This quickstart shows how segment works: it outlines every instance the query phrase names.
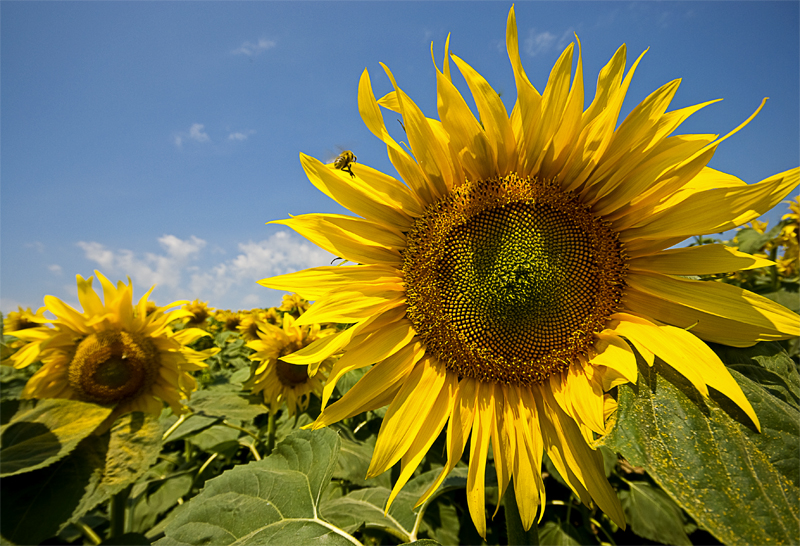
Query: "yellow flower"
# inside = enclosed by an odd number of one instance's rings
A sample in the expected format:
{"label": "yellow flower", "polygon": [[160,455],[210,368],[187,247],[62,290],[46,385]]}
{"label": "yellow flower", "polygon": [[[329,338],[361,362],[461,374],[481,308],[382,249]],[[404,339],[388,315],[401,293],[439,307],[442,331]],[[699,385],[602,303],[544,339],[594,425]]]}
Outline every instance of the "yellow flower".
{"label": "yellow flower", "polygon": [[[403,465],[389,502],[395,498],[446,424],[448,463],[420,502],[429,497],[460,459],[468,440],[471,446],[467,488],[469,510],[478,531],[485,537],[484,472],[491,444],[501,497],[511,480],[526,530],[545,503],[540,464],[545,451],[575,494],[587,505],[593,501],[621,527],[625,520],[616,495],[604,476],[602,458],[590,442],[607,431],[607,419],[617,404],[607,392],[616,385],[638,380],[634,349],[652,366],[655,354],[688,378],[704,397],[711,386],[740,406],[757,427],[759,420],[741,390],[705,340],[739,347],[798,335],[800,317],[767,299],[727,284],[692,280],[686,277],[760,267],[772,263],[717,244],[670,249],[689,236],[722,232],[754,219],[780,201],[798,184],[798,168],[751,185],[706,165],[723,138],[712,135],[671,135],[686,118],[709,103],[666,112],[679,82],[674,80],[652,93],[617,126],[622,103],[640,57],[626,74],[624,44],[600,73],[595,98],[585,112],[581,56],[570,87],[573,45],[568,46],[555,65],[543,94],[532,86],[521,65],[513,7],[507,24],[507,46],[517,86],[517,101],[510,115],[486,80],[458,56],[445,54],[443,70],[436,69],[439,120],[426,118],[383,66],[395,90],[376,102],[367,70],[362,73],[358,94],[359,110],[368,128],[387,145],[388,155],[405,184],[358,161],[350,174],[301,154],[301,162],[312,184],[360,217],[310,213],[281,221],[328,251],[358,265],[320,267],[260,281],[267,287],[295,292],[316,303],[294,323],[299,326],[323,322],[353,323],[351,327],[283,358],[294,364],[314,363],[343,350],[322,393],[325,406],[338,380],[350,370],[375,365],[339,400],[326,407],[314,424],[316,428],[389,404],[374,451],[368,476],[377,476],[399,461]],[[410,153],[388,134],[379,106],[401,113]],[[477,120],[450,78],[450,57],[466,80],[480,116]]]}
{"label": "yellow flower", "polygon": [[206,320],[210,315],[213,308],[208,306],[207,302],[201,302],[198,298],[191,303],[187,303],[184,307],[189,312],[187,326],[202,327],[205,325]]}
{"label": "yellow flower", "polygon": [[290,295],[284,295],[282,299],[282,304],[277,310],[290,314],[296,318],[306,311],[309,307],[309,302],[296,294],[292,294]]}
{"label": "yellow flower", "polygon": [[297,365],[286,362],[282,357],[305,347],[311,343],[333,333],[334,329],[322,329],[316,324],[298,326],[292,316],[288,313],[283,316],[281,328],[259,321],[258,340],[248,342],[247,346],[257,351],[249,358],[256,363],[250,377],[243,387],[255,393],[262,393],[265,402],[274,413],[285,403],[290,416],[307,408],[311,393],[321,398],[323,385],[333,359],[327,357],[310,365]]}
{"label": "yellow flower", "polygon": [[202,361],[217,350],[199,352],[185,346],[207,333],[193,327],[174,332],[167,323],[190,314],[184,310],[165,311],[179,302],[148,312],[148,291],[134,308],[131,281],[126,285],[120,281],[116,287],[103,275],[95,271],[103,288],[104,302],[92,288],[93,278],[84,279],[77,275],[78,296],[84,312],[79,312],[54,296],[45,296],[43,309],[56,316],[53,320],[41,317],[39,326],[8,332],[27,343],[9,358],[15,368],[23,368],[40,359],[43,365],[28,381],[22,393],[22,398],[66,398],[115,406],[114,416],[136,411],[159,415],[165,402],[178,414],[184,410],[178,400],[188,397],[197,385],[189,372],[205,367]]}

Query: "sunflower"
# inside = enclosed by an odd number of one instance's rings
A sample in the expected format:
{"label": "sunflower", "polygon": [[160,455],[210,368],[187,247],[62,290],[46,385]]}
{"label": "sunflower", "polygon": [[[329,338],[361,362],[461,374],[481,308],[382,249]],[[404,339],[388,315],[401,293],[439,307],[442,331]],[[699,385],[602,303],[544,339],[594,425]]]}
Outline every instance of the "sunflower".
{"label": "sunflower", "polygon": [[44,364],[28,381],[22,393],[23,398],[64,398],[116,406],[113,415],[118,416],[130,412],[139,411],[160,415],[165,401],[176,414],[185,411],[179,400],[187,397],[197,386],[189,372],[203,368],[203,361],[217,350],[198,352],[185,346],[208,333],[195,328],[187,328],[174,333],[167,323],[190,315],[186,310],[165,311],[184,302],[176,302],[148,313],[148,297],[152,289],[134,307],[131,281],[126,285],[120,281],[116,287],[99,272],[95,271],[103,288],[104,302],[92,288],[93,278],[84,279],[77,275],[78,296],[84,312],[79,312],[56,297],[46,295],[44,309],[56,316],[53,320],[38,315],[34,317],[37,327],[8,332],[27,343],[8,359],[15,368],[23,368],[38,360]]}
{"label": "sunflower", "polygon": [[247,346],[256,351],[250,358],[254,363],[251,377],[242,385],[253,393],[262,393],[265,403],[269,405],[274,414],[285,402],[290,416],[307,409],[311,393],[321,398],[323,385],[331,366],[333,358],[327,357],[310,365],[303,364],[299,365],[286,362],[283,357],[300,349],[335,332],[332,328],[322,328],[316,324],[301,326],[297,324],[293,316],[287,313],[283,316],[281,328],[264,322],[258,322],[258,339],[247,343]]}
{"label": "sunflower", "polygon": [[[265,287],[293,291],[316,303],[294,323],[349,322],[353,326],[283,358],[294,364],[317,362],[342,350],[323,391],[324,410],[313,425],[316,429],[389,403],[367,476],[376,476],[401,461],[401,472],[389,500],[390,504],[445,426],[448,463],[419,503],[429,498],[460,459],[469,439],[468,507],[478,532],[485,537],[484,471],[491,444],[501,497],[511,482],[525,529],[529,529],[546,502],[540,467],[545,452],[574,493],[587,505],[593,502],[623,528],[626,523],[616,495],[604,476],[602,457],[591,441],[607,432],[607,420],[617,404],[607,392],[615,386],[637,380],[637,352],[652,366],[655,354],[686,377],[706,397],[710,386],[729,397],[759,426],[751,404],[706,341],[742,347],[797,335],[799,316],[767,299],[727,284],[692,280],[689,276],[760,267],[772,264],[719,244],[670,249],[691,235],[721,232],[750,221],[775,205],[798,184],[798,168],[751,185],[706,165],[723,139],[712,135],[671,135],[686,118],[709,103],[666,112],[680,81],[673,81],[654,91],[616,127],[621,106],[640,56],[625,75],[626,47],[621,46],[600,73],[595,98],[585,111],[581,51],[571,86],[573,43],[568,46],[555,64],[543,93],[533,88],[521,64],[513,7],[507,22],[507,47],[517,86],[517,101],[510,115],[485,79],[446,46],[443,71],[436,67],[438,120],[425,117],[383,65],[394,91],[376,102],[367,70],[362,73],[358,93],[359,110],[366,125],[384,144],[404,183],[360,162],[352,165],[354,176],[302,154],[301,162],[312,184],[360,217],[334,214],[308,214],[274,222],[287,225],[328,251],[358,265],[320,267],[263,280]],[[401,114],[411,155],[388,134],[379,106]],[[337,381],[347,372],[375,364],[339,401],[327,405]],[[479,114],[478,120],[450,79],[450,58],[464,76]]]}
{"label": "sunflower", "polygon": [[214,308],[208,306],[207,302],[203,302],[197,299],[190,303],[188,303],[183,307],[189,312],[188,319],[186,322],[187,326],[194,327],[204,327],[207,319],[211,314]]}

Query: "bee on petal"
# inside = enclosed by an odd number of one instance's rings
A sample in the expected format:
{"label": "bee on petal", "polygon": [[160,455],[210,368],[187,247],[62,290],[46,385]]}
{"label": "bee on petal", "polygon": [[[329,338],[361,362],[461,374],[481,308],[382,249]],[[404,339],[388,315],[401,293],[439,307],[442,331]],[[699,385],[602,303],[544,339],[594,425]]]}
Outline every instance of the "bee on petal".
{"label": "bee on petal", "polygon": [[355,176],[351,168],[351,164],[357,161],[357,157],[353,152],[349,150],[345,150],[334,160],[333,164],[334,168],[347,172],[354,178]]}

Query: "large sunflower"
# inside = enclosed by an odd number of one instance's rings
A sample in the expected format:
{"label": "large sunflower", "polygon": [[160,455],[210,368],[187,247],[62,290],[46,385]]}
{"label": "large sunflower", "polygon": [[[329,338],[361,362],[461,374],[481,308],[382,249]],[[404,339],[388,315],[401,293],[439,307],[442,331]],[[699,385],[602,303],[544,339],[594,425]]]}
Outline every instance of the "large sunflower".
{"label": "large sunflower", "polygon": [[334,358],[327,357],[310,365],[289,363],[284,360],[284,356],[295,352],[335,332],[333,328],[322,328],[316,324],[298,326],[293,316],[287,312],[283,315],[281,328],[264,322],[259,322],[258,339],[247,343],[247,346],[256,351],[250,358],[253,362],[251,377],[244,383],[244,387],[254,393],[261,393],[265,402],[275,413],[284,403],[290,416],[307,409],[311,395],[321,396],[325,378],[330,370]]}
{"label": "large sunflower", "polygon": [[[366,69],[360,80],[357,104],[367,127],[387,145],[389,157],[406,184],[361,163],[351,164],[353,175],[302,154],[300,160],[313,185],[361,217],[312,213],[281,221],[325,249],[358,265],[321,267],[260,281],[267,287],[295,291],[315,303],[296,323],[349,322],[353,326],[283,359],[297,364],[313,362],[343,350],[323,392],[327,404],[337,380],[349,371],[376,363],[346,395],[326,408],[313,425],[320,428],[352,415],[389,404],[368,473],[375,477],[399,461],[403,467],[389,501],[399,492],[447,423],[448,464],[419,502],[430,496],[457,462],[470,440],[467,494],[470,513],[479,532],[485,536],[484,473],[490,444],[502,496],[511,478],[524,527],[529,529],[545,499],[540,467],[544,451],[582,502],[594,502],[622,527],[625,520],[616,496],[604,476],[602,457],[589,443],[606,432],[606,420],[617,404],[607,393],[613,386],[637,380],[636,351],[652,366],[655,354],[690,380],[705,397],[712,386],[741,407],[757,427],[758,419],[743,393],[705,341],[741,346],[798,335],[798,316],[770,300],[727,284],[693,280],[690,276],[761,267],[771,263],[720,245],[669,249],[689,236],[721,232],[752,220],[775,205],[798,184],[798,168],[751,185],[706,165],[722,139],[712,135],[671,135],[686,118],[709,103],[666,112],[679,82],[665,84],[640,103],[616,129],[619,111],[640,56],[625,75],[626,47],[622,45],[599,75],[595,98],[585,112],[581,56],[570,87],[573,44],[560,55],[542,95],[530,84],[520,60],[513,8],[507,23],[507,47],[517,86],[517,100],[510,117],[497,93],[472,67],[446,49],[443,70],[436,69],[439,120],[426,118],[383,66],[395,90],[376,102]],[[412,156],[386,132],[380,106],[401,114]],[[476,119],[450,79],[449,56],[467,81],[480,116]]]}
{"label": "large sunflower", "polygon": [[[192,314],[184,310],[166,311],[184,302],[177,302],[148,312],[148,291],[134,308],[131,281],[126,285],[120,281],[116,287],[103,275],[95,271],[103,288],[104,302],[92,288],[93,278],[84,279],[77,275],[78,296],[84,312],[79,312],[56,297],[45,296],[43,310],[28,319],[38,323],[37,327],[4,332],[28,342],[9,358],[15,368],[23,368],[38,360],[44,364],[28,381],[22,393],[22,398],[66,398],[116,406],[113,415],[137,411],[160,415],[165,401],[177,414],[185,411],[179,401],[196,389],[196,382],[189,372],[203,368],[203,361],[217,350],[198,352],[185,346],[207,333],[195,327],[173,332],[168,323]],[[52,320],[42,315],[45,309],[57,317]]]}

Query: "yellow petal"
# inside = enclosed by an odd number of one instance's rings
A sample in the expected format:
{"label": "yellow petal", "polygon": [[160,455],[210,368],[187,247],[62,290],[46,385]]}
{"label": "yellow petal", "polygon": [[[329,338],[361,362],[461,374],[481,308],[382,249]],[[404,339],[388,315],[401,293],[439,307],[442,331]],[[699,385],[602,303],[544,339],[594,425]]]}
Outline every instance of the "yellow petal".
{"label": "yellow petal", "polygon": [[469,178],[475,180],[485,179],[495,174],[494,166],[496,162],[493,150],[483,129],[475,118],[461,95],[452,83],[437,69],[437,103],[439,116],[445,129],[450,136],[450,142],[457,154],[464,169],[468,174]]}
{"label": "yellow petal", "polygon": [[448,373],[443,366],[426,357],[418,364],[407,378],[394,400],[390,405],[384,418],[379,432],[371,462],[367,473],[368,477],[377,476],[397,462],[408,451],[414,439],[420,431],[446,383],[445,379]]}
{"label": "yellow petal", "polygon": [[430,412],[402,460],[402,468],[385,507],[387,513],[392,502],[419,465],[433,443],[438,437],[449,417],[458,380],[457,376],[450,374],[446,374],[445,384],[440,391]]}
{"label": "yellow petal", "polygon": [[[597,339],[594,346],[596,353],[591,359],[591,364],[606,367],[617,372],[627,382],[636,383],[638,376],[638,369],[635,355],[628,344],[612,330],[604,330],[594,335]],[[614,382],[607,384],[603,383],[603,389],[608,390],[621,382]],[[606,374],[603,379],[613,380],[612,374]]]}
{"label": "yellow petal", "polygon": [[[288,226],[301,235],[332,254],[353,262],[364,264],[376,264],[398,266],[401,260],[399,252],[396,248],[392,248],[381,245],[362,236],[357,232],[348,231],[333,224],[323,215],[317,214],[307,214],[286,219],[275,220],[268,223]],[[359,219],[353,219],[356,223]]]}
{"label": "yellow petal", "polygon": [[327,166],[318,160],[304,154],[300,154],[301,163],[309,179],[315,187],[346,208],[363,217],[381,224],[388,224],[402,231],[407,229],[412,223],[411,217],[402,210],[402,204],[373,188],[357,177],[353,178],[347,173]]}
{"label": "yellow petal", "polygon": [[408,345],[416,334],[409,321],[404,318],[379,330],[366,334],[362,334],[353,340],[354,348],[348,349],[345,353],[336,363],[330,373],[323,391],[322,404],[326,405],[338,381],[342,376],[350,371],[372,365],[389,357]]}
{"label": "yellow petal", "polygon": [[421,203],[429,203],[433,201],[433,196],[423,175],[417,164],[401,146],[391,137],[386,129],[381,111],[372,89],[368,71],[364,69],[359,83],[358,100],[359,111],[368,129],[386,144],[389,158],[403,179],[410,187]]}
{"label": "yellow petal", "polygon": [[44,298],[45,307],[51,312],[58,317],[58,323],[62,324],[75,331],[81,334],[88,334],[92,332],[87,326],[85,316],[78,312],[70,306],[53,296],[47,295]]}
{"label": "yellow petal", "polygon": [[800,335],[800,317],[784,307],[768,299],[735,286],[717,282],[696,281],[653,273],[636,272],[629,275],[626,280],[630,288],[647,297],[645,307],[641,310],[642,298],[632,300],[626,292],[626,305],[635,312],[644,314],[662,322],[684,328],[688,328],[702,339],[735,346],[749,346],[758,341],[784,339]]}
{"label": "yellow petal", "polygon": [[367,286],[374,287],[381,286],[402,288],[401,272],[391,266],[377,265],[345,265],[341,266],[325,266],[303,270],[289,274],[272,277],[258,281],[262,286],[275,289],[298,293],[307,300],[312,301],[319,299],[332,292],[343,290],[358,292],[359,286]]}
{"label": "yellow petal", "polygon": [[97,294],[92,287],[92,277],[86,280],[84,280],[79,274],[77,276],[78,297],[85,313],[89,315],[98,315],[104,313],[105,310],[102,302]]}
{"label": "yellow petal", "polygon": [[[313,424],[314,429],[321,428],[361,413],[382,407],[392,400],[411,371],[424,354],[421,344],[416,343],[406,346],[390,357],[376,364],[352,387],[338,400],[329,406],[325,404],[322,412]],[[391,397],[387,401],[387,395]]]}
{"label": "yellow petal", "polygon": [[698,246],[670,249],[651,255],[634,258],[629,261],[629,266],[631,270],[650,271],[674,275],[704,275],[766,267],[774,265],[772,261],[747,254],[721,244],[710,244]]}
{"label": "yellow petal", "polygon": [[635,344],[644,346],[689,380],[704,397],[709,397],[706,383],[696,368],[694,359],[688,357],[683,345],[679,343],[666,331],[661,329],[653,323],[639,317],[623,313],[619,313],[611,316],[621,322],[613,329],[618,333]]}
{"label": "yellow petal", "polygon": [[397,94],[409,144],[416,160],[425,176],[434,197],[444,196],[454,184],[453,174],[454,170],[449,160],[449,155],[441,142],[436,138],[425,117],[417,106],[398,86],[390,70],[385,65],[381,63]]}
{"label": "yellow petal", "polygon": [[514,135],[507,112],[500,97],[483,77],[468,64],[457,56],[451,55],[466,81],[470,89],[488,140],[493,150],[496,161],[497,174],[504,176],[516,168],[516,144]]}
{"label": "yellow petal", "polygon": [[672,342],[681,348],[689,359],[693,361],[693,365],[707,385],[722,393],[737,405],[748,415],[759,431],[761,430],[759,421],[752,406],[717,354],[704,343],[690,332],[676,327],[665,325],[658,328],[671,336]]}
{"label": "yellow petal", "polygon": [[472,427],[475,409],[475,399],[478,381],[466,378],[461,380],[458,384],[447,430],[447,445],[448,461],[437,478],[415,504],[415,508],[425,502],[438,488],[446,477],[460,460]]}
{"label": "yellow petal", "polygon": [[638,238],[651,239],[673,237],[683,237],[722,232],[753,220],[773,207],[788,195],[800,182],[800,168],[796,168],[775,175],[755,184],[736,187],[726,187],[697,192],[683,201],[664,209],[657,208],[654,214],[634,227],[619,234],[622,241],[628,241]]}
{"label": "yellow petal", "polygon": [[485,539],[486,533],[485,508],[485,474],[491,429],[491,423],[494,419],[493,385],[489,383],[478,382],[475,403],[474,423],[472,429],[467,485],[467,494],[468,508],[473,522],[479,534]]}

